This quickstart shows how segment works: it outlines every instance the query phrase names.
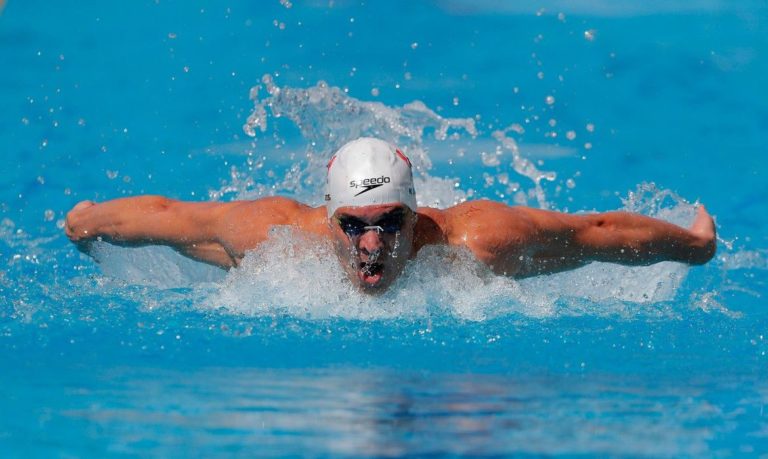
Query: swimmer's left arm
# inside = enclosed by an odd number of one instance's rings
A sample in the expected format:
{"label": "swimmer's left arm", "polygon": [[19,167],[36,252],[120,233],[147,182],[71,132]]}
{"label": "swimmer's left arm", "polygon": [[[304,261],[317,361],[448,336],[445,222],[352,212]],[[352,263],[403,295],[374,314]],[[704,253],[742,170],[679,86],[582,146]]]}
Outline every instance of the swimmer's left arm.
{"label": "swimmer's left arm", "polygon": [[610,262],[628,265],[647,265],[663,261],[676,261],[696,265],[704,264],[714,256],[716,248],[716,236],[714,222],[703,206],[699,206],[694,222],[688,229],[661,220],[629,212],[613,212],[585,215],[575,215],[531,209],[518,209],[531,223],[532,230],[528,236],[531,249],[529,266],[523,266],[519,275],[533,275],[570,269],[594,261]]}
{"label": "swimmer's left arm", "polygon": [[522,207],[512,207],[493,201],[479,200],[467,202],[441,212],[439,216],[449,244],[468,248],[481,261],[485,263],[496,273],[516,277],[525,277],[573,269],[594,261],[608,262],[629,265],[646,265],[662,261],[676,261],[692,264],[704,264],[713,257],[716,247],[714,222],[703,206],[699,207],[693,224],[687,229],[664,221],[633,213],[619,212],[579,215]]}

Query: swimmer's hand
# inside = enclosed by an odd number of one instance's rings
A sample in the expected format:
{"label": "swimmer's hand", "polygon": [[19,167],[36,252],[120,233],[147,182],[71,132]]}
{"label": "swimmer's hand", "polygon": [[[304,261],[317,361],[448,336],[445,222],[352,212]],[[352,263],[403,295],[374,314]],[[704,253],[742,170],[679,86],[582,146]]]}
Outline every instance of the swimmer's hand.
{"label": "swimmer's hand", "polygon": [[65,225],[65,232],[68,238],[73,242],[79,242],[85,240],[91,239],[96,236],[92,232],[90,235],[87,225],[87,219],[86,210],[97,204],[89,200],[78,202],[67,214]]}
{"label": "swimmer's hand", "polygon": [[699,205],[693,224],[690,226],[689,231],[694,238],[690,245],[691,252],[689,261],[688,262],[692,264],[703,264],[712,259],[716,251],[716,231],[713,219],[703,205]]}
{"label": "swimmer's hand", "polygon": [[90,255],[92,242],[97,236],[96,232],[89,228],[88,219],[88,210],[97,204],[89,199],[78,203],[67,213],[65,225],[65,232],[70,241],[74,243],[78,249],[82,252]]}

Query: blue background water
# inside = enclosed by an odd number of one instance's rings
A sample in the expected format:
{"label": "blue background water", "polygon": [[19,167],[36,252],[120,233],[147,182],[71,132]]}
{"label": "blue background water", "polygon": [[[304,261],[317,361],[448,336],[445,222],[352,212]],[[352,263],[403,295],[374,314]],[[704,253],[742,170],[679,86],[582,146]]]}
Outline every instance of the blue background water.
{"label": "blue background water", "polygon": [[[226,2],[215,5],[176,1],[51,3],[10,1],[0,16],[0,139],[5,166],[0,173],[0,366],[0,397],[5,414],[0,421],[0,447],[6,457],[136,455],[313,454],[360,455],[451,454],[735,455],[767,451],[766,399],[766,225],[768,96],[760,77],[768,72],[768,10],[763,2],[537,2],[524,5],[481,1],[387,2]],[[241,129],[253,106],[248,92],[266,73],[282,88],[308,88],[323,80],[360,101],[378,101],[393,108],[418,99],[444,117],[476,118],[479,135],[461,137],[467,155],[460,161],[451,142],[425,142],[436,164],[430,174],[458,178],[478,196],[513,201],[499,186],[483,187],[483,173],[507,172],[526,188],[531,184],[507,166],[487,167],[480,155],[496,148],[491,132],[517,122],[526,128],[516,139],[523,154],[559,176],[545,186],[551,206],[565,210],[617,209],[626,195],[644,181],[705,204],[716,217],[722,239],[718,260],[690,272],[670,298],[647,302],[581,301],[573,289],[549,302],[545,313],[527,304],[509,309],[501,298],[480,299],[464,309],[410,283],[405,294],[436,296],[416,314],[400,312],[372,317],[348,312],[320,314],[281,305],[281,297],[266,292],[267,312],[242,299],[212,308],[210,299],[239,292],[259,296],[244,280],[150,284],[104,273],[72,248],[59,228],[67,210],[78,201],[150,193],[201,201],[233,182],[231,168],[265,178],[246,166],[250,151],[281,176],[307,142],[292,123],[278,118],[253,142]],[[138,256],[160,264],[153,275],[170,270],[167,256],[141,251]],[[576,272],[575,284],[596,274]],[[113,256],[113,264],[143,265]]]}

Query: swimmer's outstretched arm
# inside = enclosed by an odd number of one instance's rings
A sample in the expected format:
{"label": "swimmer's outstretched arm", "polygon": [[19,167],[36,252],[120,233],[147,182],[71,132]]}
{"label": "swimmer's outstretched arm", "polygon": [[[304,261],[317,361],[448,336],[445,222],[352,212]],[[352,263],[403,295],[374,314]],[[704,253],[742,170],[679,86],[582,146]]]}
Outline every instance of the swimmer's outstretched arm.
{"label": "swimmer's outstretched arm", "polygon": [[82,251],[89,253],[91,242],[98,239],[120,246],[166,245],[191,258],[224,268],[236,267],[246,251],[253,248],[266,239],[270,227],[277,224],[291,224],[292,211],[300,205],[294,201],[281,198],[269,198],[253,201],[241,201],[225,203],[207,202],[183,202],[159,196],[140,196],[97,203],[88,200],[78,203],[67,215],[65,231],[69,239]]}
{"label": "swimmer's outstretched arm", "polygon": [[714,221],[703,206],[699,206],[695,219],[690,228],[683,228],[665,221],[627,212],[611,212],[587,215],[573,215],[529,209],[525,211],[535,231],[530,235],[532,250],[530,266],[524,267],[519,274],[525,276],[570,269],[594,261],[609,262],[627,265],[647,265],[663,261],[676,261],[696,265],[704,264],[714,256],[716,249],[716,235]]}
{"label": "swimmer's outstretched arm", "polygon": [[449,229],[449,243],[466,246],[482,261],[488,264],[495,272],[517,277],[523,277],[556,272],[576,268],[594,261],[609,262],[630,265],[647,265],[662,261],[677,261],[692,264],[704,264],[713,257],[716,249],[716,238],[714,222],[703,206],[699,207],[693,225],[687,229],[664,221],[641,215],[625,212],[612,212],[583,215],[575,215],[522,207],[511,207],[491,201],[473,201],[455,207],[445,213]]}

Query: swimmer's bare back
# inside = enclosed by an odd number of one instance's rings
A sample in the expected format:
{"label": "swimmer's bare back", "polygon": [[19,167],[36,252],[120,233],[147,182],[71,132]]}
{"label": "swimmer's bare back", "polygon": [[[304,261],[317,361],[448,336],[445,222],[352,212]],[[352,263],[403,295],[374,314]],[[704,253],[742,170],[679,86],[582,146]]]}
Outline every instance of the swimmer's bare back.
{"label": "swimmer's bare back", "polygon": [[[699,206],[693,224],[687,229],[657,219],[625,212],[613,212],[578,215],[521,207],[512,207],[492,201],[481,200],[464,203],[447,209],[420,208],[412,246],[413,255],[424,245],[441,244],[465,247],[497,273],[517,277],[523,277],[572,269],[594,261],[612,262],[628,265],[646,265],[662,261],[676,261],[692,264],[704,264],[713,257],[716,249],[714,222],[703,206]],[[267,239],[271,226],[291,225],[302,231],[330,238],[329,221],[324,207],[313,208],[286,198],[275,197],[226,203],[191,203],[155,196],[140,196],[97,203],[83,200],[67,214],[66,235],[87,253],[89,243],[98,238],[117,245],[166,245],[191,258],[225,268],[236,266],[247,251],[254,248]]]}

